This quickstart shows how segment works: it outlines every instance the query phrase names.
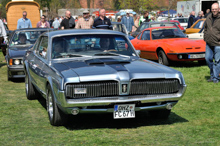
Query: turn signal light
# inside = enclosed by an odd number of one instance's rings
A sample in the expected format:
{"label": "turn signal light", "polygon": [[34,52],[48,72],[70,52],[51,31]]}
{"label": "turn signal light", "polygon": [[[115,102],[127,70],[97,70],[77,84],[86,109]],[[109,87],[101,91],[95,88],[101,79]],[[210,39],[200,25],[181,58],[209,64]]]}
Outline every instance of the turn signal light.
{"label": "turn signal light", "polygon": [[9,61],[9,65],[13,65],[13,59],[10,59]]}

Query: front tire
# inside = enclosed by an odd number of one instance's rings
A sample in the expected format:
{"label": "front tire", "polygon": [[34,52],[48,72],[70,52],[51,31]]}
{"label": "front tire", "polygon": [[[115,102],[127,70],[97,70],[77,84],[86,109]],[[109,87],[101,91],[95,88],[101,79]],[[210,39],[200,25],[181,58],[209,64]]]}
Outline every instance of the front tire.
{"label": "front tire", "polygon": [[161,64],[168,66],[169,65],[169,61],[163,50],[160,50],[158,54],[158,63]]}
{"label": "front tire", "polygon": [[47,106],[47,110],[49,118],[50,124],[54,126],[61,126],[65,124],[66,124],[67,119],[67,115],[64,114],[58,107],[55,101],[52,91],[50,86],[48,86],[46,104]]}
{"label": "front tire", "polygon": [[36,92],[31,82],[27,73],[26,72],[25,81],[25,87],[27,99],[31,100],[36,99]]}
{"label": "front tire", "polygon": [[7,69],[7,80],[10,81],[11,81],[11,79],[9,73],[9,69]]}

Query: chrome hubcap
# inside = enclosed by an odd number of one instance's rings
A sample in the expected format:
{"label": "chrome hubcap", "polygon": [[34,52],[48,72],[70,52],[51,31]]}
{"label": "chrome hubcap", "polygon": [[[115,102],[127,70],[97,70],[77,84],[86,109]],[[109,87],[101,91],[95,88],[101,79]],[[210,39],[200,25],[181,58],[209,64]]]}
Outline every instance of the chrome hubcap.
{"label": "chrome hubcap", "polygon": [[162,57],[160,55],[158,58],[158,62],[159,64],[163,64]]}

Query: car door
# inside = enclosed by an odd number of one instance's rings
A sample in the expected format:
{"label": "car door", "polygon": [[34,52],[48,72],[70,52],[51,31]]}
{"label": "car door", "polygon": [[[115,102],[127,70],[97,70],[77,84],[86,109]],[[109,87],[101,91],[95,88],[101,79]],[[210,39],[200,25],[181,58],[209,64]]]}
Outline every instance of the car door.
{"label": "car door", "polygon": [[137,50],[140,50],[141,51],[141,55],[140,55],[142,58],[151,59],[153,58],[152,54],[156,52],[152,50],[151,41],[150,34],[150,30],[145,30],[142,34],[140,38],[140,39],[137,40]]}
{"label": "car door", "polygon": [[35,54],[36,53],[34,60],[35,69],[34,74],[34,76],[38,90],[44,93],[45,91],[44,92],[45,88],[44,90],[45,84],[45,70],[44,72],[43,68],[48,61],[47,58],[48,60],[48,55],[47,51],[48,45],[48,37],[46,36],[42,36],[40,39],[39,45],[37,46],[36,50]]}

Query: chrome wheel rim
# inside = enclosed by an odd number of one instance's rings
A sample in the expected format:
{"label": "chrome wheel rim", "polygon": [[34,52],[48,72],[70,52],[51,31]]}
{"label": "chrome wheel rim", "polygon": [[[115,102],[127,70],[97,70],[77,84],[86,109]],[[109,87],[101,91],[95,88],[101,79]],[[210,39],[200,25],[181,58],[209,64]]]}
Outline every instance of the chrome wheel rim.
{"label": "chrome wheel rim", "polygon": [[48,98],[48,102],[47,107],[50,118],[54,117],[53,116],[53,103],[51,94],[49,91]]}
{"label": "chrome wheel rim", "polygon": [[161,55],[158,57],[158,62],[159,64],[163,64],[163,63]]}

